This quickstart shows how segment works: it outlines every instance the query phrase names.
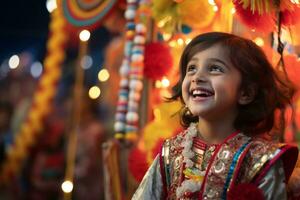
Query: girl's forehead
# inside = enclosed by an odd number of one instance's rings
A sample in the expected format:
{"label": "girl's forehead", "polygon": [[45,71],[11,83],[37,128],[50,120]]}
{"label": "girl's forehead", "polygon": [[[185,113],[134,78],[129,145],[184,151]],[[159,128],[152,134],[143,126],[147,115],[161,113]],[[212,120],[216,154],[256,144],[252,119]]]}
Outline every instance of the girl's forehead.
{"label": "girl's forehead", "polygon": [[196,60],[206,58],[216,58],[220,59],[225,60],[228,62],[230,61],[229,50],[227,47],[221,44],[213,44],[215,45],[207,46],[199,46],[198,48],[192,49],[190,53],[187,58],[187,61]]}

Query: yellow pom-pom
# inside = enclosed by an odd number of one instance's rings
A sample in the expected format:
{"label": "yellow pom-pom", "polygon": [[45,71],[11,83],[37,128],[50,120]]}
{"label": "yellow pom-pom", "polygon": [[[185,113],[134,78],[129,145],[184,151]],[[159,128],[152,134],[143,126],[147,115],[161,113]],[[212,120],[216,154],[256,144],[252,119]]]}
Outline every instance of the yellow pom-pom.
{"label": "yellow pom-pom", "polygon": [[213,10],[213,6],[208,3],[208,1],[198,0],[187,0],[189,1],[184,1],[178,4],[178,13],[180,14],[182,21],[182,23],[186,24],[192,27],[197,29],[200,28],[204,28],[212,23],[213,19],[214,19],[215,13]]}

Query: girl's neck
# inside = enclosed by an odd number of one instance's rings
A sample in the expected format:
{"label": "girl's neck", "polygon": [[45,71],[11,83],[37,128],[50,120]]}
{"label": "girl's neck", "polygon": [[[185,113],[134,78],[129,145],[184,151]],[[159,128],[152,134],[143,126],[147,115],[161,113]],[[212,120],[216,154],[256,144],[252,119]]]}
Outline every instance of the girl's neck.
{"label": "girl's neck", "polygon": [[209,144],[219,144],[223,142],[227,137],[236,131],[236,129],[234,128],[232,123],[230,123],[222,121],[212,122],[201,119],[198,124],[198,130],[202,139]]}

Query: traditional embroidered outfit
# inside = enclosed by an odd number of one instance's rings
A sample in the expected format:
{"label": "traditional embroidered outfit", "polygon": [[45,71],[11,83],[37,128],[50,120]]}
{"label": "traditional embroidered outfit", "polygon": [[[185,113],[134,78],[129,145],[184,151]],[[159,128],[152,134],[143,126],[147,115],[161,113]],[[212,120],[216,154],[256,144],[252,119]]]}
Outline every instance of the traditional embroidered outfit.
{"label": "traditional embroidered outfit", "polygon": [[132,199],[134,200],[163,199],[226,199],[228,194],[234,190],[235,186],[242,184],[251,184],[262,190],[265,199],[286,199],[286,184],[292,172],[297,159],[298,149],[289,145],[270,142],[262,139],[248,137],[242,133],[237,132],[232,134],[220,144],[216,145],[209,145],[197,138],[197,125],[192,123],[188,129],[169,140],[165,140],[161,153],[157,156],[149,169]]}

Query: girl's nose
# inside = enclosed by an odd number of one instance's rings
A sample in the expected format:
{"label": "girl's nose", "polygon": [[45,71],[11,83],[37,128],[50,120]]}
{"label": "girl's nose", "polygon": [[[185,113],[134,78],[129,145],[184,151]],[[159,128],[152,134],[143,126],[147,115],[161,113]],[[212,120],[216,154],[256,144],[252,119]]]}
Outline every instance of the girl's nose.
{"label": "girl's nose", "polygon": [[192,80],[192,82],[197,83],[206,82],[206,77],[202,75],[198,74],[199,75],[195,75]]}

